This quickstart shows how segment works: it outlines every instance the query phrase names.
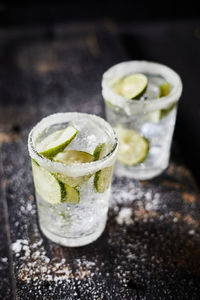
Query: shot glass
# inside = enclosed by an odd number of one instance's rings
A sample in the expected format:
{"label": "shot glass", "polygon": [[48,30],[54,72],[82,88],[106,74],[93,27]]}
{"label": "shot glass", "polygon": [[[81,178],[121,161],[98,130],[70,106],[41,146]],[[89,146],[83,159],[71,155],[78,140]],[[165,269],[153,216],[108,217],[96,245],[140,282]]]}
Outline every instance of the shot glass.
{"label": "shot glass", "polygon": [[98,116],[75,112],[73,113],[59,113],[51,115],[43,119],[31,130],[28,140],[28,148],[32,163],[33,178],[34,182],[40,228],[46,237],[55,242],[62,245],[71,247],[82,246],[90,243],[97,239],[103,231],[106,224],[110,193],[113,168],[117,155],[118,145],[116,134],[111,126],[104,120]]}
{"label": "shot glass", "polygon": [[178,102],[182,92],[182,83],[178,74],[170,68],[164,65],[157,63],[145,61],[127,61],[115,65],[109,69],[103,74],[102,85],[102,93],[104,100],[107,120],[115,130],[118,136],[119,142],[119,148],[116,167],[116,174],[120,176],[125,176],[140,180],[144,180],[152,178],[162,173],[167,167],[169,163],[170,150],[176,118]]}

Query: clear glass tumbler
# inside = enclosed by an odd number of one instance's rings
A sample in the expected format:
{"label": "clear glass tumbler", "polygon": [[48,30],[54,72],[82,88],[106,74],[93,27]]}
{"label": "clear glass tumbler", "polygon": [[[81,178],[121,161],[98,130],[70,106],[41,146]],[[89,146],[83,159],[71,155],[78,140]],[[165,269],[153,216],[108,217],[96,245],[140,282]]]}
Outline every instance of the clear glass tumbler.
{"label": "clear glass tumbler", "polygon": [[40,227],[45,236],[59,244],[72,247],[81,246],[91,243],[99,237],[105,228],[109,203],[113,166],[116,159],[118,147],[118,143],[116,135],[112,127],[104,120],[98,116],[73,112],[75,113],[59,113],[51,115],[43,119],[31,130],[28,140],[28,148],[32,163],[33,177],[34,181]]}
{"label": "clear glass tumbler", "polygon": [[[107,121],[110,123],[117,133],[119,141],[119,146],[118,159],[116,165],[116,175],[123,176],[131,177],[135,179],[144,180],[152,178],[160,174],[167,168],[169,161],[171,143],[175,125],[178,102],[182,92],[182,83],[178,74],[170,68],[161,64],[145,61],[127,61],[115,65],[109,69],[103,74],[102,85],[102,94],[104,99],[106,112]],[[131,93],[135,93],[134,98],[130,98]],[[128,100],[124,95],[129,94]],[[136,87],[133,87],[134,83]]]}

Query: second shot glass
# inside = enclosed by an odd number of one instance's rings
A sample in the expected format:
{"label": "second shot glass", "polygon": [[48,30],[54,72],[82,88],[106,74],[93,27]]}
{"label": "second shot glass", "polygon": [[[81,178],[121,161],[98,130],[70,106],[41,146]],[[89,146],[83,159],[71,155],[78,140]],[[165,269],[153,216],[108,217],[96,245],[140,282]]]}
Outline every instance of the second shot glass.
{"label": "second shot glass", "polygon": [[169,161],[172,138],[176,119],[177,107],[182,91],[182,83],[178,74],[167,66],[161,64],[145,61],[127,61],[115,65],[109,69],[103,74],[102,87],[102,94],[104,99],[107,119],[117,133],[119,141],[119,145],[118,160],[116,166],[116,174],[120,176],[126,176],[141,180],[150,179],[160,174],[167,168]]}

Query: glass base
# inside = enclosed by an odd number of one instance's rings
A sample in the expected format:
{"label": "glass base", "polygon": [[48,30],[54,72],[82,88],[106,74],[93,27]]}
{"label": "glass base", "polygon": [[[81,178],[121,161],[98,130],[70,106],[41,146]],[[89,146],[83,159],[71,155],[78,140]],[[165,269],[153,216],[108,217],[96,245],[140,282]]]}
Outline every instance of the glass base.
{"label": "glass base", "polygon": [[70,247],[77,247],[86,245],[91,243],[98,239],[105,229],[106,223],[105,221],[104,223],[99,225],[93,233],[83,236],[73,238],[71,237],[61,236],[57,234],[51,232],[40,224],[40,228],[43,233],[46,237],[54,242],[63,246]]}
{"label": "glass base", "polygon": [[117,163],[115,167],[115,175],[119,177],[123,176],[125,177],[132,178],[138,180],[146,180],[151,179],[158,176],[164,172],[168,166],[168,161],[166,164],[159,168],[160,167],[149,168],[145,168],[131,167],[131,168],[121,164],[122,163]]}

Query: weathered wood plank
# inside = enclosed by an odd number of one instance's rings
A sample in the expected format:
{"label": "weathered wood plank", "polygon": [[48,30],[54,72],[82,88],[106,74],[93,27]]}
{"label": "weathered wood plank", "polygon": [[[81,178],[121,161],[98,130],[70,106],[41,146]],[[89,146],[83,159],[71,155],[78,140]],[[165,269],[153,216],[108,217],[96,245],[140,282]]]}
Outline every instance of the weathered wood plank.
{"label": "weathered wood plank", "polygon": [[[0,221],[0,229],[1,227],[0,234],[0,275],[1,273],[0,280],[0,298],[3,299],[7,300],[12,299],[13,293],[14,288],[15,290],[15,277],[13,271],[13,263],[10,246],[10,235],[7,204],[5,194],[5,189],[6,181],[3,177],[2,163],[0,159],[0,216],[1,214]],[[1,150],[0,152],[0,157],[1,159]]]}

